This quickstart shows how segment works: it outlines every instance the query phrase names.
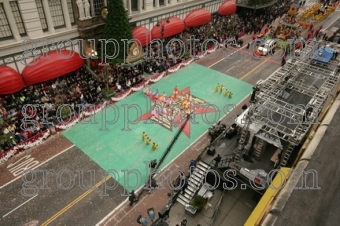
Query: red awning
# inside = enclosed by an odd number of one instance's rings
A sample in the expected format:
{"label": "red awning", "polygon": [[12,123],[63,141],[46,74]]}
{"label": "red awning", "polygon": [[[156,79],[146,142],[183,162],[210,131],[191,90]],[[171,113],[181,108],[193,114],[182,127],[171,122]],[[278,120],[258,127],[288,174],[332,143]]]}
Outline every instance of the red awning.
{"label": "red awning", "polygon": [[218,11],[218,13],[223,16],[234,14],[236,12],[237,6],[235,2],[233,1],[227,1],[223,3],[222,4],[219,8]]}
{"label": "red awning", "polygon": [[27,65],[24,69],[22,73],[24,80],[27,85],[30,85],[43,82],[54,79],[74,71],[79,68],[84,64],[84,60],[80,56],[79,54],[70,50],[59,50],[57,51],[48,52],[48,56],[42,57],[37,58],[35,62],[31,62],[31,66]]}
{"label": "red awning", "polygon": [[[180,19],[176,17],[172,17],[168,19],[164,19],[159,22],[153,27],[151,31],[153,39],[170,37],[171,36],[181,33],[185,29],[185,25],[183,21]],[[163,36],[162,33],[162,28],[164,28],[163,31]]]}
{"label": "red awning", "polygon": [[151,39],[151,33],[148,29],[144,27],[138,26],[139,27],[135,27],[132,32],[133,38],[139,41],[143,47],[149,44]]}
{"label": "red awning", "polygon": [[211,13],[207,10],[203,8],[202,9],[198,9],[191,12],[187,15],[184,21],[186,27],[193,27],[202,25],[206,24],[210,22],[212,17],[211,18]]}
{"label": "red awning", "polygon": [[19,73],[12,68],[7,66],[0,66],[0,95],[11,94],[21,90],[24,86],[24,82],[22,78]]}

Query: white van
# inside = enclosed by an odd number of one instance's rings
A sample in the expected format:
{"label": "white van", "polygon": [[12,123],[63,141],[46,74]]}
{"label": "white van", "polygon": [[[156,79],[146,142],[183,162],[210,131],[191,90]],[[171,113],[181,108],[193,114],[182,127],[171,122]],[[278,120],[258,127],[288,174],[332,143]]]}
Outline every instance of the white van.
{"label": "white van", "polygon": [[276,46],[277,42],[278,41],[271,39],[273,40],[266,40],[265,43],[260,45],[258,49],[258,50],[261,54],[265,56],[269,53],[270,53],[274,54],[274,50]]}

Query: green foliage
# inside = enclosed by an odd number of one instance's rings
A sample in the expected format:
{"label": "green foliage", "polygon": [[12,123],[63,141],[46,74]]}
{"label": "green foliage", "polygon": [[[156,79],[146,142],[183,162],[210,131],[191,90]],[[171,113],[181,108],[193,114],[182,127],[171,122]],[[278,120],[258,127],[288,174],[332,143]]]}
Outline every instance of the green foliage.
{"label": "green foliage", "polygon": [[70,107],[64,106],[66,107],[62,107],[61,112],[57,112],[59,113],[57,114],[61,116],[61,118],[65,119],[69,117],[70,116],[72,112]]}
{"label": "green foliage", "polygon": [[0,144],[2,144],[6,142],[11,140],[11,138],[10,137],[14,135],[10,133],[8,133],[6,134],[0,135]]}
{"label": "green foliage", "polygon": [[[122,63],[126,57],[127,50],[124,51],[124,44],[123,39],[128,39],[128,40],[132,39],[132,33],[128,18],[125,9],[124,5],[122,0],[108,0],[108,14],[105,25],[104,29],[103,38],[107,40],[109,39],[113,39],[117,41],[119,48],[115,47],[115,45],[111,43],[106,45],[106,52],[107,56],[116,55],[115,59],[113,59],[113,63],[116,64]],[[119,51],[118,55],[115,54]]]}
{"label": "green foliage", "polygon": [[102,92],[104,95],[108,96],[115,93],[115,90],[113,88],[109,87],[108,90],[106,87]]}
{"label": "green foliage", "polygon": [[191,199],[190,205],[194,207],[198,210],[202,210],[205,206],[207,203],[207,199],[202,197],[203,196],[195,195],[192,200]]}

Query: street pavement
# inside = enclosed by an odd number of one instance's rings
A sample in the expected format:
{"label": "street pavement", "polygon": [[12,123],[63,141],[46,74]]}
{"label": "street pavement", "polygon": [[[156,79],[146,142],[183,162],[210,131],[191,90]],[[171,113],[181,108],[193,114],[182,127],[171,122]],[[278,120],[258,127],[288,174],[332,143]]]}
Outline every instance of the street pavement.
{"label": "street pavement", "polygon": [[[120,195],[124,192],[123,187],[119,185],[113,190],[104,190],[105,184],[108,187],[114,184],[112,178],[105,183],[101,183],[105,177],[105,173],[101,173],[101,169],[96,163],[92,161],[76,147],[72,147],[67,151],[38,168],[36,172],[28,173],[12,183],[4,187],[0,191],[1,198],[0,221],[0,225],[22,225],[29,222],[38,222],[39,225],[46,225],[51,222],[51,225],[94,225],[109,213],[112,207],[116,207],[127,198]],[[13,169],[27,160],[23,157],[10,165],[9,170]],[[96,188],[90,190],[91,185]],[[50,219],[47,223],[43,223],[48,219]],[[79,170],[85,173],[77,172]],[[87,171],[92,171],[92,174]]]}

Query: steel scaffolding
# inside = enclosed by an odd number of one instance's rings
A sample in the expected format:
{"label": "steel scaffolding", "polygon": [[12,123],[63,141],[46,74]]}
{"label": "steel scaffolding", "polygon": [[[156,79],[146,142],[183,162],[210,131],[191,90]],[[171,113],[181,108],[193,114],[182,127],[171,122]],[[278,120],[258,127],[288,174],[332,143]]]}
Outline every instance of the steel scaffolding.
{"label": "steel scaffolding", "polygon": [[[281,67],[271,75],[263,82],[256,86],[260,89],[255,98],[257,102],[249,108],[250,113],[246,115],[243,129],[248,130],[250,123],[260,127],[258,134],[265,134],[280,140],[288,142],[282,153],[282,157],[280,163],[281,166],[285,166],[295,146],[299,145],[304,139],[313,124],[317,122],[318,117],[324,105],[339,79],[340,63],[333,59],[328,62],[319,62],[312,58],[318,49],[323,46],[332,47],[337,44],[331,43],[312,41],[301,50],[299,52],[299,57],[292,57],[285,65]],[[245,154],[244,145],[246,134],[245,130],[242,134],[239,147],[234,152],[237,160]]]}

